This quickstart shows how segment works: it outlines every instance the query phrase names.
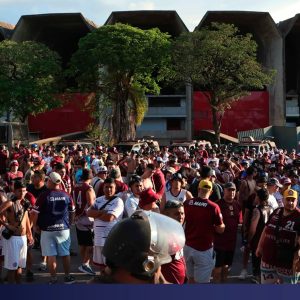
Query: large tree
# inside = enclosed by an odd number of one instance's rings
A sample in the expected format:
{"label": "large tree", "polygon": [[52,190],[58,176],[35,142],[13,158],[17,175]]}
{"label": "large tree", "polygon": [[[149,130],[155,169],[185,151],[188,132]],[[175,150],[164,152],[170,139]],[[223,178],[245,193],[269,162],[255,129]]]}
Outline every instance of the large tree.
{"label": "large tree", "polygon": [[252,38],[252,34],[240,35],[238,29],[234,25],[230,24],[211,23],[210,27],[205,27],[197,31],[182,34],[174,43],[173,56],[176,76],[200,88],[204,93],[210,104],[212,113],[213,125],[216,141],[220,145],[220,130],[223,116],[226,110],[230,108],[231,104],[247,94],[252,90],[262,89],[271,82],[274,74],[274,70],[266,70],[257,60],[256,54],[257,50],[257,44]]}
{"label": "large tree", "polygon": [[0,113],[7,113],[16,119],[24,122],[27,116],[30,114],[34,115],[51,109],[57,107],[61,102],[57,96],[58,90],[58,84],[61,73],[61,66],[60,59],[57,53],[51,50],[43,44],[32,41],[27,41],[18,43],[13,41],[3,40],[0,45]]}
{"label": "large tree", "polygon": [[100,112],[100,119],[110,117],[112,131],[111,141],[116,142],[123,140],[128,140],[135,137],[135,126],[141,123],[147,108],[146,94],[159,94],[159,87],[158,82],[163,79],[162,71],[168,67],[170,60],[170,36],[156,29],[144,30],[123,24],[116,24],[103,26],[92,32],[80,40],[78,51],[72,56],[69,75],[74,76],[76,79],[81,92],[94,92],[96,96],[92,102],[94,111]]}

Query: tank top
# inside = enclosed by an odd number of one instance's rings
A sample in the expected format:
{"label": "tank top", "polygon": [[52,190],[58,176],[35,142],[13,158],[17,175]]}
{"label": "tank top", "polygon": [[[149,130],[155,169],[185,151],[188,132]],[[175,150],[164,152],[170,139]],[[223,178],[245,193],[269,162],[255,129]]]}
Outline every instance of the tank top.
{"label": "tank top", "polygon": [[187,190],[183,189],[181,189],[178,195],[173,195],[171,192],[171,190],[169,190],[165,192],[166,198],[166,202],[169,201],[175,200],[179,201],[183,203],[186,199],[186,194]]}
{"label": "tank top", "polygon": [[273,211],[271,207],[267,206],[257,206],[256,208],[259,210],[260,216],[257,226],[256,231],[252,239],[251,244],[251,248],[255,251],[257,247],[262,233],[268,220],[268,219],[272,212]]}

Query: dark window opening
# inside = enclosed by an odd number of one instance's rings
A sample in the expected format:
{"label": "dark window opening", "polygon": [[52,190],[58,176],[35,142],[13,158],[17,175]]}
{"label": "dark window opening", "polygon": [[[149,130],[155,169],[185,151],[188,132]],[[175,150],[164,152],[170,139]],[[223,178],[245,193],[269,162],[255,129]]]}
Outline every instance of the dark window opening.
{"label": "dark window opening", "polygon": [[181,107],[181,98],[177,97],[168,98],[160,97],[153,97],[155,98],[150,97],[152,98],[148,98],[148,106],[151,107]]}

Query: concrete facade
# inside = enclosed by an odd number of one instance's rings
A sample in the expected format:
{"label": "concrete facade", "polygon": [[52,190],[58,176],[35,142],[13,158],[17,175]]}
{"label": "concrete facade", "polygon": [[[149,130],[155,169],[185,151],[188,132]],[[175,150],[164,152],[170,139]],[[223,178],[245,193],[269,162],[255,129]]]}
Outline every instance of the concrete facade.
{"label": "concrete facade", "polygon": [[[148,95],[148,110],[142,124],[138,126],[136,131],[137,139],[147,135],[153,136],[160,141],[161,144],[169,144],[170,140],[175,139],[192,139],[192,112],[191,107],[192,96],[190,92],[190,87],[187,85],[179,95],[174,91],[166,91],[163,87],[159,96]],[[104,25],[109,25],[117,23],[123,23],[143,29],[159,28],[162,32],[169,33],[172,37],[176,37],[185,32],[189,31],[179,16],[176,11],[126,11],[124,12],[112,12]]]}
{"label": "concrete facade", "polygon": [[300,93],[300,15],[298,14],[294,16],[294,17],[279,23],[278,26],[282,34],[283,40],[283,53],[284,55],[283,66],[285,74],[284,81],[284,90],[286,102],[286,112],[287,122],[289,125],[300,126],[300,101],[299,97]]}
{"label": "concrete facade", "polygon": [[239,28],[241,34],[251,33],[258,46],[258,60],[265,68],[274,69],[277,71],[273,84],[268,87],[270,95],[270,106],[269,110],[270,120],[270,124],[280,126],[285,125],[285,100],[283,86],[284,79],[283,66],[283,42],[282,37],[277,27],[269,13],[265,12],[233,11],[208,11],[195,29],[196,30],[208,25],[212,22],[216,22],[233,24]]}
{"label": "concrete facade", "polygon": [[[232,23],[238,27],[241,33],[252,33],[258,45],[258,60],[263,66],[277,70],[275,82],[267,88],[270,94],[269,114],[270,118],[270,125],[285,126],[287,121],[290,125],[300,126],[300,23],[299,14],[276,25],[268,12],[231,11],[208,11],[194,30],[197,30],[211,22],[219,22]],[[94,23],[88,20],[80,13],[64,13],[60,14],[27,15],[21,17],[16,26],[0,22],[0,40],[11,38],[15,41],[33,40],[44,43],[51,49],[57,51],[62,58],[63,66],[66,67],[72,54],[77,50],[79,40],[97,27]],[[149,95],[148,99],[153,103],[156,98],[158,102],[164,97],[164,101],[177,103],[173,107],[169,105],[158,107],[150,107],[142,125],[137,130],[138,137],[145,135],[154,135],[162,139],[192,139],[193,122],[192,103],[193,96],[191,86],[183,84],[181,91],[163,88],[160,95],[156,97]],[[124,11],[122,12],[112,12],[104,24],[126,23],[144,29],[158,27],[161,31],[166,32],[175,37],[188,30],[176,11]],[[180,100],[180,109],[178,105],[178,96]],[[178,130],[171,130],[177,126]]]}
{"label": "concrete facade", "polygon": [[96,28],[96,25],[83,17],[80,13],[71,13],[67,14],[52,14],[30,15],[22,16],[18,22],[11,39],[18,42],[31,40],[43,43],[49,47],[50,49],[56,51],[61,56],[64,68],[67,65],[72,55],[78,48],[78,43],[81,38]]}
{"label": "concrete facade", "polygon": [[8,24],[9,23],[0,22],[0,42],[6,39],[10,39],[13,33],[14,29],[14,25]]}

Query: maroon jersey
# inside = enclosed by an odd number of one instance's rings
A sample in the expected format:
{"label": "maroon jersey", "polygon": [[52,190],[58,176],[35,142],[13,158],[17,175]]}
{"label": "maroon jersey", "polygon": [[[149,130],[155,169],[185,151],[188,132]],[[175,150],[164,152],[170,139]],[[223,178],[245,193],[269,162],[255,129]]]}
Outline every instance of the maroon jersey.
{"label": "maroon jersey", "polygon": [[222,224],[222,215],[219,206],[215,203],[209,200],[197,198],[193,198],[184,202],[185,218],[185,225],[186,245],[187,245],[199,251],[205,251],[212,248],[215,232],[215,226],[218,226]]}
{"label": "maroon jersey", "polygon": [[[266,225],[265,232],[265,236],[264,241],[262,247],[262,261],[270,265],[285,269],[291,269],[292,265],[293,257],[285,257],[288,258],[284,261],[279,262],[277,258],[277,241],[284,246],[286,250],[291,249],[291,253],[295,248],[297,236],[300,236],[300,211],[297,207],[294,212],[287,216],[280,216],[280,212],[284,208],[278,208],[273,212],[268,221]],[[279,231],[276,237],[276,227],[279,221]]]}
{"label": "maroon jersey", "polygon": [[215,249],[225,251],[234,251],[235,249],[237,235],[238,225],[239,224],[241,208],[238,202],[234,200],[232,203],[228,203],[223,199],[217,202],[220,208],[223,217],[223,221],[225,225],[225,231],[221,234],[215,233],[214,247]]}
{"label": "maroon jersey", "polygon": [[178,252],[177,254],[172,256],[172,260],[170,263],[164,264],[161,267],[161,271],[165,279],[169,282],[175,284],[183,284],[185,281],[186,271],[186,267],[184,258],[182,253]]}
{"label": "maroon jersey", "polygon": [[77,185],[76,185],[73,191],[73,197],[75,204],[76,212],[76,216],[81,216],[84,212],[84,211],[87,207],[88,206],[86,194],[87,191],[93,187],[86,183],[81,183]]}
{"label": "maroon jersey", "polygon": [[23,173],[20,171],[15,172],[17,173],[13,173],[9,171],[10,172],[7,172],[5,176],[5,180],[6,180],[8,184],[12,184],[13,180],[17,178],[23,178]]}

